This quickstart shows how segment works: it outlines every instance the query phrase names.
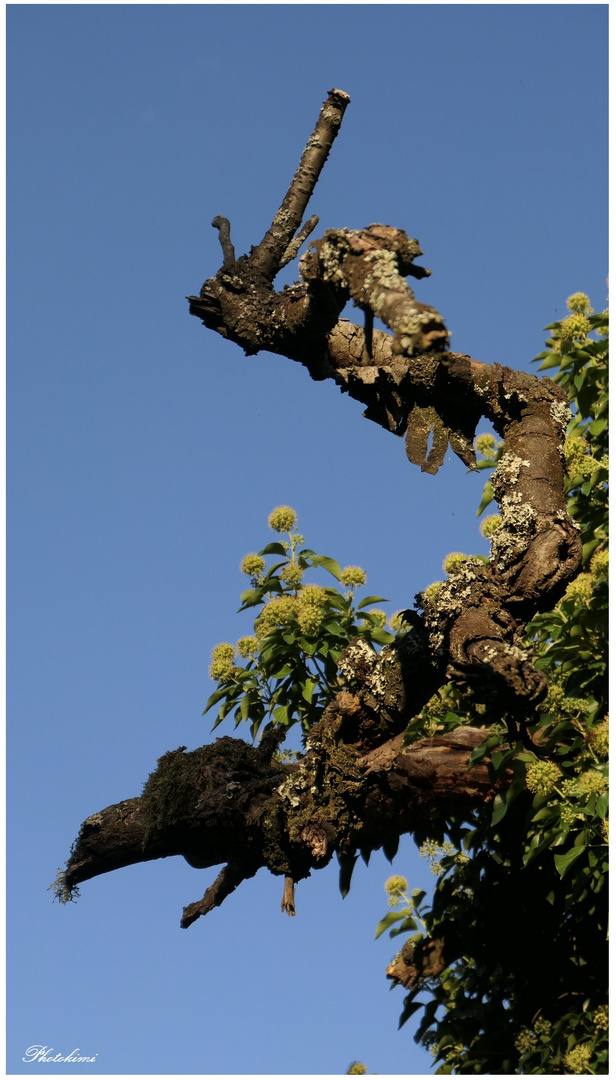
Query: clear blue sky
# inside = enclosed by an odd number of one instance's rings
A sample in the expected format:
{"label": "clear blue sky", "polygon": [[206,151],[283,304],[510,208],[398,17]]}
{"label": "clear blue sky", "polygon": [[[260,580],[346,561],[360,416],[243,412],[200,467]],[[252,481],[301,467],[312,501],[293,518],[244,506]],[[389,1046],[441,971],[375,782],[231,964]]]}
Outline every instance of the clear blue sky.
{"label": "clear blue sky", "polygon": [[[427,1072],[431,1059],[412,1042],[412,1023],[396,1031],[403,991],[389,992],[384,970],[398,943],[372,937],[387,908],[383,882],[392,870],[381,856],[357,868],[350,896],[340,899],[335,864],[298,886],[296,919],[280,915],[281,882],[263,871],[188,932],[178,929],[182,906],[200,897],[217,871],[196,872],[179,858],[127,869],[85,884],[78,905],[58,906],[47,890],[86,815],[138,792],[162,752],[211,740],[211,723],[200,716],[211,687],[206,670],[212,645],[247,631],[235,612],[244,580],[237,569],[242,555],[267,543],[266,514],[280,502],[295,506],[309,546],[367,570],[370,590],[390,598],[389,611],[410,605],[415,592],[441,576],[441,560],[451,550],[484,551],[474,515],[482,482],[451,457],[435,479],[408,465],[402,443],[361,417],[361,407],[289,361],[269,355],[249,358],[189,317],[186,300],[222,261],[212,217],[229,216],[237,253],[260,241],[288,185],[327,91],[334,85],[352,96],[343,126],[310,208],[324,228],[389,223],[419,238],[433,275],[416,292],[442,312],[460,352],[530,370],[547,322],[564,315],[567,295],[583,289],[599,311],[606,303],[607,5],[150,5],[10,5],[8,9],[9,294],[9,843],[9,1073],[70,1072],[72,1066],[26,1065],[21,1058],[33,1043],[96,1056],[91,1073],[343,1073],[354,1058],[379,1074]],[[431,880],[408,839],[393,866],[416,886]]]}

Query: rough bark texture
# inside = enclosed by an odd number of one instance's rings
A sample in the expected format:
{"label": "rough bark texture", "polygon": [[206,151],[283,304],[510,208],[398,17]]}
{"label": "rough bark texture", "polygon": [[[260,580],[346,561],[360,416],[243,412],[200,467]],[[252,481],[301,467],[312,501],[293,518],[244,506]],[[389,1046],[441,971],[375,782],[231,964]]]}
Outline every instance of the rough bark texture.
{"label": "rough bark texture", "polygon": [[[545,680],[519,645],[526,623],[536,612],[552,608],[580,567],[581,547],[576,526],[567,514],[563,492],[563,441],[570,413],[565,396],[555,383],[449,351],[449,334],[438,311],[416,300],[406,278],[422,279],[430,273],[414,263],[422,253],[418,242],[394,227],[373,224],[362,230],[329,230],[300,258],[300,282],[277,293],[272,284],[280,268],[293,259],[319,219],[300,223],[349,101],[343,91],[331,90],[290,187],[269,230],[249,255],[236,258],[227,219],[216,216],[224,265],[189,301],[191,314],[251,355],[267,349],[305,365],[313,379],[330,379],[365,406],[365,416],[404,439],[409,461],[436,474],[449,445],[469,468],[475,465],[473,441],[480,416],[490,420],[504,442],[504,454],[492,482],[503,522],[493,538],[489,565],[473,559],[434,595],[421,594],[410,632],[377,655],[363,642],[354,642],[343,654],[339,667],[346,684],[312,732],[301,764],[283,766],[274,755],[276,742],[266,738],[258,749],[228,737],[189,753],[182,749],[163,755],[140,796],[97,813],[84,822],[67,867],[62,887],[70,893],[83,880],[131,863],[179,853],[197,868],[226,864],[202,900],[184,909],[183,927],[219,904],[243,880],[263,865],[286,878],[282,909],[294,914],[293,883],[327,863],[335,852],[342,858],[385,845],[401,834],[490,800],[496,794],[484,764],[468,769],[469,755],[487,733],[471,727],[402,747],[402,732],[440,686],[450,679],[488,703],[495,702],[515,735],[545,694]],[[350,298],[364,311],[364,327],[338,317]],[[375,315],[389,327],[391,334],[372,329]]]}

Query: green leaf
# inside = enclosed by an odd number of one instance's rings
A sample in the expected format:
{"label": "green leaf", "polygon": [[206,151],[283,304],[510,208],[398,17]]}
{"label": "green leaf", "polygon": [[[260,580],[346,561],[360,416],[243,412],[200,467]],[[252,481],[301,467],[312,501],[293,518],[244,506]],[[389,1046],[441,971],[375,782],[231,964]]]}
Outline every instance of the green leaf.
{"label": "green leaf", "polygon": [[289,705],[282,705],[276,707],[273,711],[273,715],[277,723],[287,727],[290,722],[288,713]]}
{"label": "green leaf", "polygon": [[375,939],[377,939],[389,928],[396,923],[401,921],[406,917],[404,912],[394,912],[390,912],[381,919],[377,926],[375,934]]}
{"label": "green leaf", "polygon": [[281,542],[270,542],[257,554],[264,556],[274,554],[276,555],[287,556],[287,549]]}
{"label": "green leaf", "polygon": [[318,684],[317,680],[309,679],[304,682],[302,689],[302,697],[306,702],[311,703],[313,696],[315,688]]}
{"label": "green leaf", "polygon": [[208,697],[202,716],[206,714],[212,706],[216,704],[227,695],[227,688],[219,688]]}
{"label": "green leaf", "polygon": [[357,605],[357,610],[360,610],[373,603],[383,602],[387,602],[385,598],[376,595],[372,595],[365,598],[359,603]]}
{"label": "green leaf", "polygon": [[546,357],[540,365],[538,370],[546,370],[550,368],[557,367],[560,365],[561,359],[560,355],[549,352],[551,353],[539,355],[546,355]]}
{"label": "green leaf", "polygon": [[342,571],[338,563],[333,559],[326,556],[318,555],[312,555],[312,563],[325,569],[340,582]]}
{"label": "green leaf", "polygon": [[487,507],[494,499],[493,484],[488,480],[484,486],[482,498],[477,511],[477,517],[479,517]]}
{"label": "green leaf", "polygon": [[493,806],[494,807],[491,822],[491,826],[495,826],[505,815],[507,811],[507,801],[505,796],[500,792],[495,798]]}
{"label": "green leaf", "polygon": [[423,1007],[423,1003],[412,1001],[405,1003],[402,1014],[401,1014],[398,1027],[400,1029],[413,1014],[419,1009]]}
{"label": "green leaf", "polygon": [[573,847],[567,852],[561,855],[555,855],[554,858],[555,865],[561,879],[573,863],[584,851],[587,845],[587,841]]}

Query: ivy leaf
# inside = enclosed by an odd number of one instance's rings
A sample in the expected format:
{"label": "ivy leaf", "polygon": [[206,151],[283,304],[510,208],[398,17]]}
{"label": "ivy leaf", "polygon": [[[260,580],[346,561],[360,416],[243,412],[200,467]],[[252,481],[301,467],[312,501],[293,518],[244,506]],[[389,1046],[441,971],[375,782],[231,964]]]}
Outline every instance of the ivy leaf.
{"label": "ivy leaf", "polygon": [[555,865],[561,879],[573,863],[584,851],[587,845],[587,841],[584,841],[577,846],[572,847],[569,851],[561,855],[555,855],[554,858]]}
{"label": "ivy leaf", "polygon": [[339,581],[341,580],[342,571],[337,561],[329,557],[320,555],[316,555],[312,554],[311,560],[313,564],[321,567],[326,570]]}

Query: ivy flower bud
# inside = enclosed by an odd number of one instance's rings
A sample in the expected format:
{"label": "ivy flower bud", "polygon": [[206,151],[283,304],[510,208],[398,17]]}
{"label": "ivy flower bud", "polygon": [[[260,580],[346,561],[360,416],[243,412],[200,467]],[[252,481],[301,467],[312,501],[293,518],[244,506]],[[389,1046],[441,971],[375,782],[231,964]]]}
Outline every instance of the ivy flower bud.
{"label": "ivy flower bud", "polygon": [[580,794],[590,796],[595,795],[600,796],[608,789],[608,780],[602,773],[591,769],[580,775],[578,779],[578,790]]}
{"label": "ivy flower bud", "polygon": [[590,574],[594,579],[607,578],[609,569],[609,553],[607,547],[593,553],[590,564]]}
{"label": "ivy flower bud", "polygon": [[347,1071],[347,1075],[363,1075],[367,1073],[367,1067],[361,1062],[355,1061],[352,1062]]}
{"label": "ivy flower bud", "polygon": [[407,892],[408,886],[408,881],[402,876],[394,875],[387,879],[384,887],[386,892],[389,897],[397,902],[403,893]]}
{"label": "ivy flower bud", "polygon": [[286,506],[280,506],[272,510],[268,518],[268,524],[275,532],[288,532],[293,528],[297,520],[296,512],[290,507]]}
{"label": "ivy flower bud", "polygon": [[541,795],[546,795],[553,791],[556,786],[562,778],[561,770],[554,762],[546,761],[535,761],[529,767],[526,773],[526,785],[531,791]]}
{"label": "ivy flower bud", "polygon": [[403,630],[408,625],[402,611],[397,611],[389,618],[389,625],[394,633]]}
{"label": "ivy flower bud", "polygon": [[599,1006],[595,1012],[594,1017],[594,1024],[597,1029],[607,1031],[609,1028],[609,1020],[608,1005],[603,1006]]}
{"label": "ivy flower bud", "polygon": [[493,458],[495,456],[496,446],[496,439],[491,433],[484,433],[476,437],[475,444],[477,452],[487,459]]}
{"label": "ivy flower bud", "polygon": [[469,556],[460,552],[452,552],[444,560],[442,565],[445,572],[449,574],[454,574],[460,570],[464,564],[469,558]]}
{"label": "ivy flower bud", "polygon": [[301,632],[309,636],[313,636],[317,634],[322,626],[324,615],[324,608],[314,605],[300,606],[298,612],[298,624]]}
{"label": "ivy flower bud", "polygon": [[211,653],[211,662],[209,666],[209,675],[214,681],[223,682],[229,681],[232,676],[235,669],[234,659],[235,653],[233,645],[225,642],[226,643],[220,643],[214,647]]}
{"label": "ivy flower bud", "polygon": [[564,600],[574,600],[585,603],[590,602],[593,590],[593,579],[589,573],[580,573],[568,586],[565,593]]}
{"label": "ivy flower bud", "polygon": [[280,579],[286,584],[293,588],[298,586],[303,576],[303,571],[300,565],[295,562],[290,562],[280,571]]}
{"label": "ivy flower bud", "polygon": [[328,595],[324,587],[312,584],[308,584],[302,587],[299,596],[300,602],[303,607],[310,606],[324,608],[327,602]]}
{"label": "ivy flower bud", "polygon": [[502,522],[502,517],[498,514],[493,514],[483,520],[480,525],[480,531],[483,537],[487,539],[491,538],[499,528]]}
{"label": "ivy flower bud", "polygon": [[256,577],[262,573],[265,567],[265,561],[263,557],[255,553],[249,553],[243,557],[240,566],[241,572],[251,577]]}
{"label": "ivy flower bud", "polygon": [[429,603],[436,603],[443,587],[444,582],[434,582],[423,591],[421,595],[426,598]]}
{"label": "ivy flower bud", "polygon": [[254,658],[258,653],[258,639],[253,635],[242,637],[236,642],[236,649],[238,654],[245,659],[253,657]]}
{"label": "ivy flower bud", "polygon": [[606,718],[589,733],[589,738],[591,746],[599,758],[606,759],[609,757],[609,720]]}
{"label": "ivy flower bud", "polygon": [[379,609],[370,609],[367,613],[379,627],[384,627],[387,621],[387,617],[386,613]]}
{"label": "ivy flower bud", "polygon": [[514,1044],[520,1054],[524,1054],[531,1051],[536,1046],[537,1038],[533,1032],[527,1028],[523,1028],[520,1032],[517,1037]]}
{"label": "ivy flower bud", "polygon": [[567,308],[572,312],[580,312],[583,314],[588,316],[593,314],[593,310],[588,296],[582,292],[577,292],[568,297],[567,302]]}
{"label": "ivy flower bud", "polygon": [[592,1056],[592,1050],[590,1046],[582,1044],[575,1047],[564,1055],[563,1060],[564,1065],[567,1072],[578,1075],[585,1075],[589,1073]]}
{"label": "ivy flower bud", "polygon": [[286,625],[297,613],[297,602],[295,597],[281,596],[273,599],[266,604],[257,618],[254,625],[256,635],[259,640],[276,628]]}
{"label": "ivy flower bud", "polygon": [[352,587],[363,586],[366,581],[366,574],[364,570],[357,566],[347,566],[342,569],[341,574],[341,580],[345,586]]}
{"label": "ivy flower bud", "polygon": [[580,312],[574,312],[570,315],[561,321],[560,328],[562,338],[572,341],[579,342],[584,342],[587,338],[591,330],[591,325],[587,317]]}

